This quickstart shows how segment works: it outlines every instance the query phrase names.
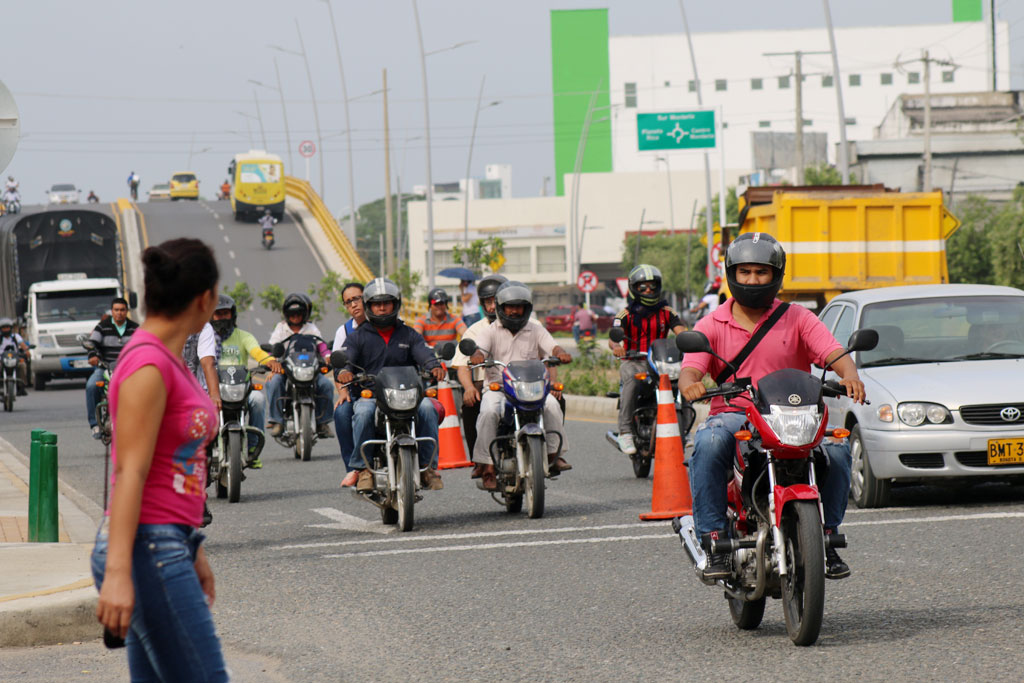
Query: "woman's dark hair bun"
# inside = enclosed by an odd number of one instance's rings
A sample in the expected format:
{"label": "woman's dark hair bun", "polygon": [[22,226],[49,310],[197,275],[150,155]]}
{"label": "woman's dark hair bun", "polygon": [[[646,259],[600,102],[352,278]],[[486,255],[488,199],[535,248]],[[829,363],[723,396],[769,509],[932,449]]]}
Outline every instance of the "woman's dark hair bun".
{"label": "woman's dark hair bun", "polygon": [[212,250],[200,240],[180,237],[146,249],[141,256],[144,267],[146,313],[173,317],[186,309],[196,297],[216,287],[219,276],[218,268]]}
{"label": "woman's dark hair bun", "polygon": [[163,280],[173,279],[180,273],[181,267],[179,263],[172,259],[170,255],[159,246],[148,247],[143,253],[142,258],[144,266],[151,271],[157,277]]}

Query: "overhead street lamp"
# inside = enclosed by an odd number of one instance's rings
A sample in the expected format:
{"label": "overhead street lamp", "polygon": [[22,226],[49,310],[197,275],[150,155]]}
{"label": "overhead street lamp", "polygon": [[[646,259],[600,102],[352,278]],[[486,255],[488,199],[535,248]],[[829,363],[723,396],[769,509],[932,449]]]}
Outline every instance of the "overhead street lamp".
{"label": "overhead street lamp", "polygon": [[338,35],[335,22],[331,0],[323,0],[328,9],[332,33],[334,41],[340,76],[345,115],[345,124],[348,143],[346,147],[347,151],[350,216],[353,222],[353,237],[354,235],[354,219],[358,217],[358,211],[354,191],[354,179],[351,130],[351,122],[345,77]]}
{"label": "overhead street lamp", "polygon": [[274,63],[276,78],[278,83],[277,87],[272,86],[253,79],[249,79],[249,83],[277,92],[280,97],[285,132],[289,163],[289,168],[294,170],[293,152],[290,137],[285,100],[281,83],[277,59],[274,57]]}
{"label": "overhead street lamp", "polygon": [[499,105],[501,102],[498,100],[492,101],[488,104],[482,107],[481,104],[485,80],[485,75],[481,80],[480,90],[478,96],[470,142],[465,179],[466,185],[464,195],[464,247],[468,250],[469,246],[468,227],[468,207],[470,199],[470,178],[472,157],[479,114],[481,110]]}
{"label": "overhead street lamp", "polygon": [[255,89],[253,91],[256,108],[257,118],[259,125],[262,143],[265,151],[268,149],[267,141],[258,99]]}
{"label": "overhead street lamp", "polygon": [[255,146],[252,135],[252,130],[250,120],[255,118],[254,116],[246,112],[238,110],[234,110],[234,114],[235,113],[243,117],[246,121],[247,130],[250,148],[254,150]]}
{"label": "overhead street lamp", "polygon": [[429,100],[426,61],[426,56],[454,49],[477,42],[473,40],[457,43],[448,47],[426,52],[424,46],[421,25],[416,0],[412,0],[416,28],[420,53],[421,69],[424,98],[424,122],[426,154],[426,176],[427,244],[427,256],[428,288],[433,290],[435,282],[435,263],[433,217],[432,205],[433,201],[433,192],[430,133],[429,112]]}
{"label": "overhead street lamp", "polygon": [[312,76],[307,53],[305,49],[300,27],[297,18],[295,21],[297,33],[300,45],[300,51],[290,50],[277,45],[267,45],[272,49],[295,56],[301,56],[304,62],[310,89],[313,108],[315,126],[317,134],[317,143],[320,171],[320,195],[322,199],[324,195],[324,175],[323,152],[322,137],[319,120],[318,110]]}
{"label": "overhead street lamp", "polygon": [[669,165],[669,161],[667,157],[659,156],[655,158],[657,162],[664,162],[666,169],[666,173],[668,188],[668,193],[670,216],[670,230],[673,230],[675,227],[672,186],[671,181],[671,173]]}

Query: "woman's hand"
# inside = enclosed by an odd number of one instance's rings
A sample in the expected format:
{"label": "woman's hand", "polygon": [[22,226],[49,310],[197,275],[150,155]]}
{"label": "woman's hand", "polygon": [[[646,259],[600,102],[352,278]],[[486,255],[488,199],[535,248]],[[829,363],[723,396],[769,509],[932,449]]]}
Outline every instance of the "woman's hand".
{"label": "woman's hand", "polygon": [[202,589],[207,598],[208,606],[212,608],[215,598],[215,585],[213,573],[206,556],[204,547],[200,546],[197,552],[194,567]]}
{"label": "woman's hand", "polygon": [[134,606],[134,590],[130,570],[123,572],[106,572],[101,588],[96,610],[97,619],[108,630],[123,640],[127,635]]}

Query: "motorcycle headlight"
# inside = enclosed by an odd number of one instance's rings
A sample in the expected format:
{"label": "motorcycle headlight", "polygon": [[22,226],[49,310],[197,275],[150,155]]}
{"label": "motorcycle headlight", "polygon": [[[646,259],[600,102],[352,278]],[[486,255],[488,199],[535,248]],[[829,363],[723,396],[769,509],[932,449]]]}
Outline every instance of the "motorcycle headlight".
{"label": "motorcycle headlight", "polygon": [[519,400],[525,402],[534,402],[539,401],[544,397],[545,385],[545,380],[529,381],[516,381],[512,383],[514,392]]}
{"label": "motorcycle headlight", "polygon": [[417,406],[419,402],[419,390],[415,387],[405,389],[385,388],[384,391],[385,401],[387,405],[396,410],[411,410]]}
{"label": "motorcycle headlight", "polygon": [[3,365],[9,368],[18,366],[18,358],[15,356],[9,356],[5,355],[3,358]]}
{"label": "motorcycle headlight", "polygon": [[912,403],[901,403],[897,408],[897,413],[901,421],[910,426],[919,426],[927,422],[933,424],[940,424],[953,421],[948,410],[942,405],[931,403],[914,402]]}
{"label": "motorcycle headlight", "polygon": [[296,381],[305,382],[311,381],[313,379],[316,369],[314,366],[293,366],[291,368],[293,377]]}
{"label": "motorcycle headlight", "polygon": [[770,410],[770,415],[765,416],[766,421],[782,444],[793,446],[802,446],[812,442],[818,430],[821,421],[817,406],[798,406],[794,407],[771,405]]}
{"label": "motorcycle headlight", "polygon": [[242,401],[245,395],[246,385],[244,384],[230,384],[220,383],[220,394],[223,401],[235,403]]}
{"label": "motorcycle headlight", "polygon": [[655,360],[654,362],[656,370],[659,375],[666,375],[671,380],[677,380],[680,373],[680,363],[660,360]]}

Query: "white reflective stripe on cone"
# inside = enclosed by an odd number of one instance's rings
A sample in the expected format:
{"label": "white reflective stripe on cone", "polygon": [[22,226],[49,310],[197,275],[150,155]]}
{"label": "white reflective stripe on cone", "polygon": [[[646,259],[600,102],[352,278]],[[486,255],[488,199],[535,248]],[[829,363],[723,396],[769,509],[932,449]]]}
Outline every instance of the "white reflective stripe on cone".
{"label": "white reflective stripe on cone", "polygon": [[672,391],[657,390],[657,403],[660,404],[666,403],[670,404],[675,402],[675,400]]}
{"label": "white reflective stripe on cone", "polygon": [[679,427],[677,422],[674,421],[666,424],[657,424],[656,429],[656,438],[673,437],[678,438],[680,435]]}
{"label": "white reflective stripe on cone", "polygon": [[457,415],[449,415],[444,418],[438,429],[459,428],[460,426],[459,420]]}

